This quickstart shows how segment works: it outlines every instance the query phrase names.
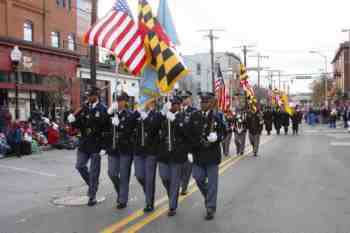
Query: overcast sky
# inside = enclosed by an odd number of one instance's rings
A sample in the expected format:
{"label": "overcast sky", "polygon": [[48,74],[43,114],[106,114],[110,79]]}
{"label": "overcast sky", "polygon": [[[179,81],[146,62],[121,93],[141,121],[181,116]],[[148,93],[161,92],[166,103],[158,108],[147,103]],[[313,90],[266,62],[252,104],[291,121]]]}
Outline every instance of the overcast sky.
{"label": "overcast sky", "polygon": [[[220,39],[215,42],[216,51],[229,51],[241,54],[240,50],[232,48],[244,44],[256,44],[255,53],[259,52],[270,57],[268,60],[264,60],[262,65],[276,69],[280,69],[287,73],[317,73],[324,68],[324,59],[317,55],[308,53],[312,50],[318,50],[329,57],[328,71],[332,70],[330,63],[340,43],[348,39],[348,34],[340,32],[344,28],[350,28],[350,0],[242,0],[238,1],[228,0],[168,0],[180,39],[181,43],[179,50],[184,54],[190,54],[209,51],[209,43],[198,30],[212,28],[225,29],[225,32],[217,32]],[[115,0],[99,0],[99,12],[102,16],[111,7]],[[307,91],[309,84],[305,81],[294,82],[292,91]],[[135,16],[137,9],[137,0],[127,0]],[[156,14],[159,0],[149,0]],[[248,58],[248,67],[256,66],[256,58]]]}

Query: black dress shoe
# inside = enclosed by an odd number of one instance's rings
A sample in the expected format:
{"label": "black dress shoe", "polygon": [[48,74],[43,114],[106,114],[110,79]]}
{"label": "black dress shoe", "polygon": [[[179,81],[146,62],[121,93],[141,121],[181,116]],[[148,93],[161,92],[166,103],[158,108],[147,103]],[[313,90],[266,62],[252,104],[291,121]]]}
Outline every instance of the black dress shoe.
{"label": "black dress shoe", "polygon": [[188,193],[187,189],[185,189],[181,191],[181,195],[184,196],[188,194]]}
{"label": "black dress shoe", "polygon": [[176,210],[174,209],[170,209],[168,213],[168,216],[171,217],[175,216],[176,214]]}
{"label": "black dress shoe", "polygon": [[255,155],[253,156],[258,157],[258,154],[256,153],[253,154]]}
{"label": "black dress shoe", "polygon": [[127,204],[125,203],[118,203],[117,205],[117,209],[125,209],[127,206]]}
{"label": "black dress shoe", "polygon": [[89,198],[88,204],[87,205],[91,207],[96,205],[97,203],[97,202],[96,198]]}
{"label": "black dress shoe", "polygon": [[145,214],[146,213],[155,211],[154,210],[154,207],[151,205],[147,205],[144,209]]}
{"label": "black dress shoe", "polygon": [[206,214],[205,220],[209,220],[207,221],[212,220],[213,220],[215,215],[215,211],[212,209],[208,209],[207,212],[207,216]]}

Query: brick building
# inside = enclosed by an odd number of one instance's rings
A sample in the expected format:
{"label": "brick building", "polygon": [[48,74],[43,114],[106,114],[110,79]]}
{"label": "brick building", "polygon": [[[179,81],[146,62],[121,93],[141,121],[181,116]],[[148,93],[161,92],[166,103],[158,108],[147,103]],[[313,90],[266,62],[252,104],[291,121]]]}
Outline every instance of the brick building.
{"label": "brick building", "polygon": [[332,62],[335,81],[336,85],[336,89],[342,93],[343,94],[347,94],[350,98],[350,54],[349,52],[350,42],[341,43]]}
{"label": "brick building", "polygon": [[76,42],[80,40],[80,35],[77,35],[78,27],[77,0],[0,0],[0,107],[5,105],[9,107],[10,111],[14,114],[14,103],[15,73],[11,63],[10,54],[14,46],[18,46],[22,53],[22,59],[18,67],[18,80],[20,119],[27,119],[30,115],[31,110],[37,108],[48,114],[53,112],[60,106],[75,106],[79,105],[80,95],[71,95],[78,90],[80,85],[76,78],[76,70],[79,65],[81,55],[87,55],[87,49],[82,47]]}

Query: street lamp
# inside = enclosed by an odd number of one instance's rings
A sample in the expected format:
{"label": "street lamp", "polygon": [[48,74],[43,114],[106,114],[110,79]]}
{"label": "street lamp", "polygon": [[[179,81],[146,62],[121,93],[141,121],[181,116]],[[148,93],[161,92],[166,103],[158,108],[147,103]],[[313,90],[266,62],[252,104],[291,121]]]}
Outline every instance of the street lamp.
{"label": "street lamp", "polygon": [[327,96],[328,90],[327,91],[328,87],[328,82],[327,84],[328,78],[328,69],[327,71],[328,61],[327,56],[318,51],[310,51],[311,54],[317,54],[322,57],[323,57],[325,61],[325,62],[324,66],[325,65],[324,69],[325,73],[325,105],[327,108],[328,104],[328,100]]}
{"label": "street lamp", "polygon": [[12,66],[13,71],[15,74],[15,117],[17,121],[19,117],[18,102],[18,66],[20,63],[22,59],[22,53],[19,49],[18,46],[15,46],[12,50],[10,55]]}

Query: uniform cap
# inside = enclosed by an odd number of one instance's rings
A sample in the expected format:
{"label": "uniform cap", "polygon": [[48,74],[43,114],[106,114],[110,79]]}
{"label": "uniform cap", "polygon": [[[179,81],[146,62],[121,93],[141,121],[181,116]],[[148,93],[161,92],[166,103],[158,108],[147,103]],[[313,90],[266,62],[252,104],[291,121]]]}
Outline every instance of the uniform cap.
{"label": "uniform cap", "polygon": [[182,98],[179,96],[173,96],[170,100],[171,103],[174,104],[181,104],[182,102]]}
{"label": "uniform cap", "polygon": [[202,102],[207,102],[211,100],[215,99],[215,95],[211,92],[199,92],[198,94]]}
{"label": "uniform cap", "polygon": [[178,95],[183,98],[187,98],[192,96],[192,92],[184,90],[183,90],[179,92]]}
{"label": "uniform cap", "polygon": [[91,87],[87,90],[86,95],[89,96],[99,96],[100,94],[100,89],[97,87]]}
{"label": "uniform cap", "polygon": [[128,101],[129,100],[129,96],[126,92],[122,92],[118,94],[117,95],[116,97],[117,101]]}

